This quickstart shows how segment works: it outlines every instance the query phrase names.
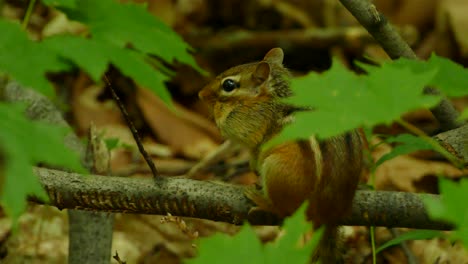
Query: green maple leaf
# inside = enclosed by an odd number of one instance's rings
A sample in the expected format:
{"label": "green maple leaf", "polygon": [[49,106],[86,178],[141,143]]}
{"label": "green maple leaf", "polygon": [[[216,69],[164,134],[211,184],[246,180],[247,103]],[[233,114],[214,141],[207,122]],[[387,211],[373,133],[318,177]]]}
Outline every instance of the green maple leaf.
{"label": "green maple leaf", "polygon": [[312,229],[312,224],[305,219],[305,211],[307,206],[306,202],[294,215],[286,219],[282,229],[283,235],[275,241],[262,246],[253,229],[247,224],[243,226],[240,232],[233,236],[225,234],[216,234],[210,237],[201,239],[199,247],[199,255],[194,259],[187,260],[186,263],[196,264],[199,263],[250,263],[254,264],[261,263],[284,263],[288,262],[295,263],[308,263],[314,248],[318,243],[324,230],[320,229],[315,232],[313,238],[308,241],[305,245],[299,246],[299,242],[303,240],[303,235]]}
{"label": "green maple leaf", "polygon": [[42,0],[42,1],[45,5],[54,6],[59,6],[71,8],[76,8],[76,0]]}
{"label": "green maple leaf", "polygon": [[402,58],[394,62],[388,62],[384,64],[393,64],[394,67],[407,68],[411,69],[412,72],[419,73],[427,71],[436,70],[436,74],[432,80],[428,84],[429,86],[437,88],[446,95],[450,97],[459,97],[468,95],[468,70],[462,66],[446,58],[440,57],[434,54],[433,53],[428,61],[412,60]]}
{"label": "green maple leaf", "polygon": [[26,197],[29,195],[34,195],[47,201],[47,196],[39,182],[38,178],[33,174],[32,166],[42,163],[55,166],[65,167],[80,172],[86,172],[81,165],[77,154],[64,146],[64,136],[71,132],[66,129],[38,122],[34,122],[27,119],[24,115],[24,105],[3,103],[0,102],[0,142],[1,150],[0,154],[3,158],[3,170],[0,176],[3,182],[1,192],[0,200],[5,211],[15,220],[23,212],[26,207]]}
{"label": "green maple leaf", "polygon": [[435,150],[433,146],[422,138],[408,134],[401,134],[396,136],[387,138],[384,142],[391,143],[400,143],[395,147],[388,153],[384,155],[376,162],[376,166],[380,165],[384,162],[388,160],[392,159],[400,155],[405,155],[416,151],[423,150]]}
{"label": "green maple leaf", "polygon": [[322,74],[311,73],[303,77],[293,79],[292,86],[295,95],[285,101],[291,104],[310,107],[315,110],[308,112],[300,112],[295,115],[295,122],[287,126],[278,137],[274,139],[273,143],[281,142],[295,138],[306,138],[313,134],[323,137],[330,137],[362,126],[369,127],[379,124],[387,124],[400,118],[402,114],[415,109],[434,106],[440,101],[440,97],[422,94],[422,90],[435,76],[436,70],[425,71],[417,73],[412,72],[409,68],[396,67],[390,64],[385,64],[380,67],[366,67],[368,75],[357,75],[346,68],[335,60],[330,70]]}
{"label": "green maple leaf", "polygon": [[313,237],[303,245],[299,247],[299,241],[303,240],[303,235],[307,232],[312,230],[312,222],[306,221],[305,212],[307,207],[307,203],[304,203],[293,215],[285,220],[283,228],[284,235],[277,241],[265,245],[265,255],[266,263],[309,263],[313,250],[318,244],[323,232],[323,228],[314,231]]}
{"label": "green maple leaf", "polygon": [[202,238],[199,247],[199,252],[196,258],[185,261],[187,263],[193,264],[218,263],[234,264],[243,263],[264,263],[261,244],[255,233],[250,226],[246,224],[242,228],[236,235],[232,236],[219,233],[207,238]]}
{"label": "green maple leaf", "polygon": [[440,178],[439,181],[439,186],[441,198],[438,200],[434,200],[427,197],[424,201],[430,216],[436,219],[448,221],[452,223],[456,226],[456,230],[452,233],[451,237],[457,240],[461,240],[467,249],[468,247],[468,208],[466,205],[466,201],[468,201],[468,179],[462,179],[458,184],[448,179]]}
{"label": "green maple leaf", "polygon": [[46,78],[44,73],[51,72],[56,72],[69,70],[70,66],[58,57],[56,53],[48,49],[40,43],[31,41],[17,23],[8,22],[4,20],[0,19],[0,31],[2,35],[0,39],[0,65],[0,70],[6,73],[26,87],[32,87],[42,93],[50,97],[54,97],[54,92],[53,88]]}
{"label": "green maple leaf", "polygon": [[156,17],[147,12],[144,6],[130,3],[124,4],[119,3],[113,0],[103,0],[99,1],[85,0],[77,0],[77,8],[72,9],[66,8],[61,9],[72,19],[77,20],[88,25],[93,38],[114,44],[120,47],[124,47],[129,43],[136,49],[149,54],[155,55],[170,63],[175,60],[190,65],[196,69],[202,71],[198,66],[193,58],[187,51],[191,49],[189,45],[184,42],[180,36]]}
{"label": "green maple leaf", "polygon": [[461,120],[465,120],[468,119],[468,108],[464,109],[460,115],[459,119]]}

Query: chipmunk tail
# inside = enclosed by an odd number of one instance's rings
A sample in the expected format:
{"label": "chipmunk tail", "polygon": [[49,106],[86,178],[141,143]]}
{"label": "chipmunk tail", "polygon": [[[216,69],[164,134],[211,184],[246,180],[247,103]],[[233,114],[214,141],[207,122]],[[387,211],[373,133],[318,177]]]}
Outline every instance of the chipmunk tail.
{"label": "chipmunk tail", "polygon": [[325,226],[325,229],[313,255],[312,260],[313,263],[317,263],[319,262],[323,264],[343,264],[344,262],[343,256],[342,239],[342,235],[339,226]]}

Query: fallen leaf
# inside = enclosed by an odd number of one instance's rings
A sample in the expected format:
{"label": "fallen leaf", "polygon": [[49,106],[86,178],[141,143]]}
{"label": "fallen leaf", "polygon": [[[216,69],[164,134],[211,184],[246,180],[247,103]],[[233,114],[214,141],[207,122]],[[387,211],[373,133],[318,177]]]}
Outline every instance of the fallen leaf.
{"label": "fallen leaf", "polygon": [[191,114],[192,122],[181,116],[187,115],[188,110],[184,110],[180,107],[176,107],[177,113],[168,109],[166,105],[155,95],[146,89],[138,89],[137,93],[136,100],[148,125],[161,141],[170,146],[174,151],[192,159],[200,159],[208,153],[216,148],[218,144],[215,141],[208,133],[195,124],[202,119],[204,118],[194,113]]}
{"label": "fallen leaf", "polygon": [[[409,192],[415,192],[420,191],[415,183],[429,175],[443,175],[447,177],[457,177],[461,176],[465,173],[447,162],[423,160],[415,158],[410,155],[401,155],[391,160],[387,161],[377,168],[376,173],[376,188],[379,190],[393,190]],[[377,160],[385,154],[389,152],[391,148],[388,144],[381,144],[372,154],[374,160]],[[376,140],[372,143],[375,144]]]}

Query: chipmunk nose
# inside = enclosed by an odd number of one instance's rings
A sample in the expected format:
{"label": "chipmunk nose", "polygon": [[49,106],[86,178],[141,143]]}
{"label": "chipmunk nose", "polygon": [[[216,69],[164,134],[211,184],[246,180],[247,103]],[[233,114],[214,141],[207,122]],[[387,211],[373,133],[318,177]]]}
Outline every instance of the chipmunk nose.
{"label": "chipmunk nose", "polygon": [[208,93],[207,89],[202,89],[198,94],[199,99],[204,100],[205,100],[205,99],[207,96],[209,92]]}

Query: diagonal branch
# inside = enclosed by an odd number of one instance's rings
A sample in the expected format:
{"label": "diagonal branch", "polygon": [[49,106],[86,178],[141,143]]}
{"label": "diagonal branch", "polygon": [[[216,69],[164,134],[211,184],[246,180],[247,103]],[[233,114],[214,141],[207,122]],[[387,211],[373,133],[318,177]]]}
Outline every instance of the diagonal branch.
{"label": "diagonal branch", "polygon": [[[392,59],[396,59],[402,57],[412,59],[419,59],[414,52],[387,20],[376,8],[372,3],[367,0],[339,0],[359,22],[375,39]],[[459,127],[464,123],[457,120],[459,114],[450,101],[444,98],[438,105],[430,110],[439,122],[441,131],[445,131]],[[427,94],[440,94],[436,89],[427,86],[424,91]]]}

